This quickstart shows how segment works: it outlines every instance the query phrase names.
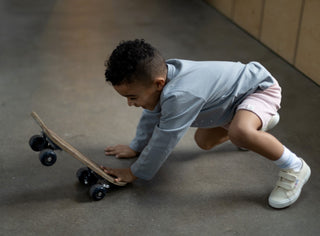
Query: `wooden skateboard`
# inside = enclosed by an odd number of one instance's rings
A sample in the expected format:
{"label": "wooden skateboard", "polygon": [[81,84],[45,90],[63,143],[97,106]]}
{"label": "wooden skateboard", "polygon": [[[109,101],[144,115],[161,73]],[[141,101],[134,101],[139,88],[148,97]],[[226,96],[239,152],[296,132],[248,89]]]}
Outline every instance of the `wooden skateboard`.
{"label": "wooden skateboard", "polygon": [[30,138],[29,143],[30,147],[35,151],[39,152],[39,158],[42,164],[46,166],[50,166],[54,164],[57,158],[55,150],[62,150],[68,153],[76,159],[83,163],[86,167],[82,168],[77,171],[77,176],[79,180],[82,184],[91,186],[89,193],[93,200],[99,200],[103,199],[107,192],[114,188],[118,186],[123,186],[127,184],[124,182],[115,182],[114,178],[103,171],[98,164],[88,158],[81,153],[71,145],[60,137],[54,132],[48,128],[45,124],[40,118],[36,112],[32,112],[31,115],[38,124],[41,127],[42,131],[41,135],[35,135]]}

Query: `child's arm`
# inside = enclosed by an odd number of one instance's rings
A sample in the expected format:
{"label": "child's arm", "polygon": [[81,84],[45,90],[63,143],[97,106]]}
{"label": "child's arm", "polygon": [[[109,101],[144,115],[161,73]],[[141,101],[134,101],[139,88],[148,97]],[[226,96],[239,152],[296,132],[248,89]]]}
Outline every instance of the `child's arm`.
{"label": "child's arm", "polygon": [[[122,169],[114,169],[102,167],[106,173],[116,176],[116,181],[131,182],[138,178],[149,180],[154,176],[171,152],[180,139],[190,126],[199,113],[205,101],[202,98],[193,96],[190,94],[176,93],[176,95],[169,98],[162,104],[161,117],[158,114],[159,119],[146,119],[146,113],[143,115],[138,126],[137,135],[131,144],[137,142],[137,147],[144,147],[138,159],[130,168]],[[150,115],[148,111],[147,115]],[[140,139],[141,143],[138,142]],[[125,149],[127,150],[128,146]]]}
{"label": "child's arm", "polygon": [[155,127],[160,121],[160,107],[158,106],[153,110],[155,111],[143,110],[143,112],[136,130],[136,134],[135,138],[131,141],[130,146],[131,149],[134,150],[139,153],[143,150],[148,143],[153,133]]}
{"label": "child's arm", "polygon": [[172,95],[168,95],[163,101],[161,105],[161,115],[159,123],[153,129],[152,135],[147,145],[143,150],[137,160],[130,168],[133,174],[138,178],[149,180],[153,178],[153,177],[160,168],[178,142],[197,117],[205,102],[206,101],[202,98],[187,92],[176,92]]}
{"label": "child's arm", "polygon": [[131,142],[130,146],[126,145],[121,145],[109,146],[103,151],[105,151],[105,155],[112,155],[117,157],[118,158],[132,158],[138,156],[143,149],[147,144],[152,135],[154,128],[159,122],[160,113],[157,109],[157,108],[153,111],[144,110],[140,119],[137,129],[135,138]]}

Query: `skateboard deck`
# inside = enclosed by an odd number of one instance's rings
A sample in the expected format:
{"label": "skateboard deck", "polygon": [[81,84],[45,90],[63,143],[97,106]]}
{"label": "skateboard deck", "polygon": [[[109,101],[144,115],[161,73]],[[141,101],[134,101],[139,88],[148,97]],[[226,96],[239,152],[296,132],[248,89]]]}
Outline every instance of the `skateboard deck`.
{"label": "skateboard deck", "polygon": [[49,139],[57,148],[57,149],[61,149],[63,150],[81,162],[86,166],[92,170],[93,172],[109,182],[113,184],[119,186],[123,186],[127,184],[124,182],[116,182],[113,177],[109,175],[102,170],[99,165],[81,153],[75,148],[70,144],[63,139],[54,132],[48,128],[38,115],[36,112],[32,112],[31,115],[38,124],[42,130],[43,132]]}

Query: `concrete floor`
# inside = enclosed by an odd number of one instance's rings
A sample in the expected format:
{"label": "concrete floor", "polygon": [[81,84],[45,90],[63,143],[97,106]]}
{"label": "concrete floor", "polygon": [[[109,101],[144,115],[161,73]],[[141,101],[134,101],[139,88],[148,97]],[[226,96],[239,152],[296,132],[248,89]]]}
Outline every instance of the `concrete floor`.
{"label": "concrete floor", "polygon": [[[218,13],[204,2],[199,0],[156,0],[152,1],[142,0],[131,1],[117,0],[46,0],[2,0],[0,6],[0,108],[1,142],[0,159],[1,182],[0,199],[0,235],[228,235],[319,235],[320,200],[320,136],[319,87],[302,74]],[[144,38],[158,48],[166,58],[179,58],[199,60],[227,60],[247,62],[254,60],[259,61],[267,67],[279,81],[283,89],[283,98],[280,123],[271,133],[308,162],[313,170],[310,182],[306,185],[298,202],[286,210],[274,210],[267,206],[267,198],[276,181],[278,170],[273,164],[253,152],[240,152],[230,142],[208,152],[200,150],[193,142],[193,128],[187,133],[155,178],[149,182],[138,181],[124,189],[111,193],[102,201],[94,202],[88,197],[87,188],[78,185],[75,173],[82,165],[64,152],[59,153],[57,164],[51,167],[45,167],[41,165],[36,154],[28,146],[29,137],[40,130],[29,115],[32,110],[37,111],[50,127],[84,153],[101,164],[117,167],[128,167],[133,160],[120,160],[104,156],[103,150],[106,145],[128,144],[133,137],[141,110],[127,107],[126,103],[104,80],[104,60],[121,39]]]}

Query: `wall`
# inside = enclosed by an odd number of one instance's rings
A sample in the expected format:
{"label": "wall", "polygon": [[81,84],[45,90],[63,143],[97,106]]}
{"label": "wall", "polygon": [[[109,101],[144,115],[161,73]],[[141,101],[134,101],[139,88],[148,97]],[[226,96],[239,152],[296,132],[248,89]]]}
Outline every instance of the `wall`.
{"label": "wall", "polygon": [[313,80],[320,85],[320,0],[205,0],[210,4],[257,39],[270,48]]}

